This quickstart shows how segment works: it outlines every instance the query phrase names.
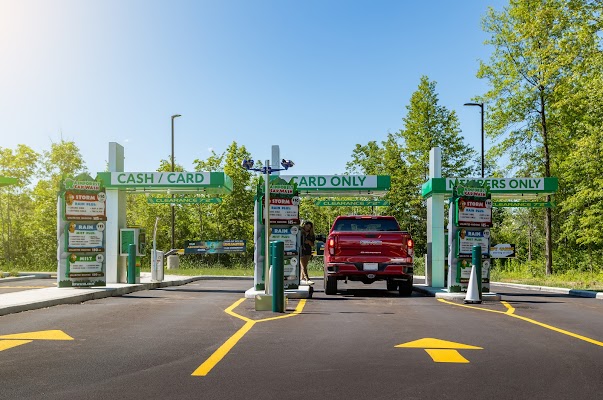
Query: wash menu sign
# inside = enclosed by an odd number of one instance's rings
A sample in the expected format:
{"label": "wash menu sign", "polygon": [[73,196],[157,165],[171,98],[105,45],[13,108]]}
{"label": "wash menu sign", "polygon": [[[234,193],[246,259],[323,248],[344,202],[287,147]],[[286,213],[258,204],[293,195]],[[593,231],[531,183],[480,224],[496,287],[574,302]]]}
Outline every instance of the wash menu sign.
{"label": "wash menu sign", "polygon": [[67,178],[61,184],[57,205],[57,218],[58,264],[57,283],[59,287],[75,287],[106,286],[105,268],[106,198],[105,190],[101,183],[86,175],[75,178]]}

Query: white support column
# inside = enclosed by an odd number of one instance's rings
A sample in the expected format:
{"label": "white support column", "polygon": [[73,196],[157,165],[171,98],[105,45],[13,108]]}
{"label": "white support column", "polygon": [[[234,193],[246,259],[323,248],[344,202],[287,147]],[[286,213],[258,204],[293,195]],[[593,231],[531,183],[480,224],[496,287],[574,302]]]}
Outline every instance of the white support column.
{"label": "white support column", "polygon": [[[279,145],[272,145],[272,152],[271,156],[272,164],[271,162],[272,167],[277,168],[279,168],[281,160],[280,157],[280,149]],[[276,171],[272,173],[277,176],[280,175],[280,171]]]}
{"label": "white support column", "polygon": [[[444,287],[445,258],[444,209],[444,194],[433,194],[427,201],[427,251],[426,280],[427,285],[433,287]],[[429,169],[429,178],[441,178],[441,148],[435,147],[430,150]]]}
{"label": "white support column", "polygon": [[[126,196],[125,192],[115,189],[106,189],[106,213],[107,217],[106,226],[106,236],[105,240],[106,250],[106,279],[107,283],[113,283],[126,282],[126,258],[119,255],[119,230],[126,227]],[[109,172],[124,172],[124,147],[114,142],[109,142]]]}

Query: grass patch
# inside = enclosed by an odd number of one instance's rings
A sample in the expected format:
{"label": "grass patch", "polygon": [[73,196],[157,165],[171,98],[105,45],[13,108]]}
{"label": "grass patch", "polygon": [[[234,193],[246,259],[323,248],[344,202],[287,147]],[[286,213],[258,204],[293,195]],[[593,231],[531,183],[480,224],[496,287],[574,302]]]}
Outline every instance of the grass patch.
{"label": "grass patch", "polygon": [[547,276],[538,274],[534,275],[523,271],[501,271],[496,269],[491,271],[491,281],[532,285],[539,286],[556,287],[580,290],[584,290],[603,291],[603,273],[594,273],[571,270]]}

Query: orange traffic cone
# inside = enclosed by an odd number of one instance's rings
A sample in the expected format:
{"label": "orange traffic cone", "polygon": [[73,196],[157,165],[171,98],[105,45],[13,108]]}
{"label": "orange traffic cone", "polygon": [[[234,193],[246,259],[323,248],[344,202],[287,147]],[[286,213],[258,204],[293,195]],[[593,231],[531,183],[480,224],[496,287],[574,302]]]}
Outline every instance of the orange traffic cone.
{"label": "orange traffic cone", "polygon": [[467,292],[464,303],[473,304],[481,304],[482,302],[479,292],[478,285],[476,267],[475,265],[472,265],[471,274],[468,287]]}

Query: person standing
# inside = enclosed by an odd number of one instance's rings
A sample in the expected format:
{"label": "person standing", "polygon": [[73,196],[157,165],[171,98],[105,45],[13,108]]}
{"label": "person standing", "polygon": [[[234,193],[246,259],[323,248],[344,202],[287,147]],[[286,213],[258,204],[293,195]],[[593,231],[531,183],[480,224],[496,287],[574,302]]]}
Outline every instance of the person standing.
{"label": "person standing", "polygon": [[309,221],[305,221],[302,227],[301,232],[302,236],[301,241],[301,255],[300,259],[301,271],[301,282],[299,283],[310,285],[314,284],[314,282],[310,280],[308,272],[308,264],[311,259],[312,255],[312,251],[315,244],[315,235],[313,225],[313,223]]}

